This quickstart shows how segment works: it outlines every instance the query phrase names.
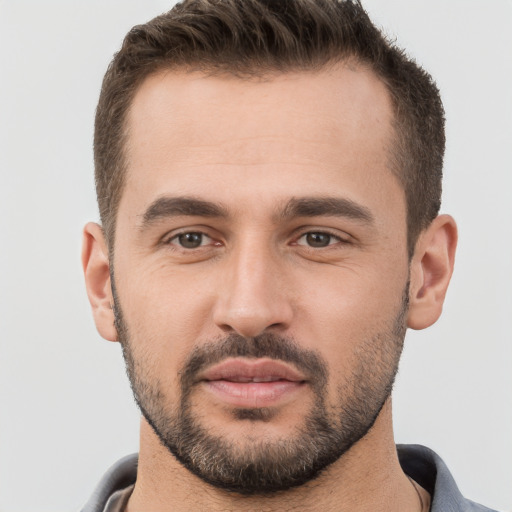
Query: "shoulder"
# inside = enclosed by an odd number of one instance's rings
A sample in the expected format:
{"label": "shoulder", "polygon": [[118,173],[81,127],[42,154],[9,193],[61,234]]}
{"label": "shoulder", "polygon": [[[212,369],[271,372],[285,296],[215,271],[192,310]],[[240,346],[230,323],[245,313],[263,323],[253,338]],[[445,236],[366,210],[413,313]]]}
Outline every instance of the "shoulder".
{"label": "shoulder", "polygon": [[80,512],[103,512],[110,498],[117,492],[132,486],[135,482],[137,474],[138,454],[133,454],[122,458],[109,468],[100,481],[86,504]]}
{"label": "shoulder", "polygon": [[397,450],[400,463],[404,472],[416,481],[430,493],[432,498],[431,512],[496,512],[463,497],[458,488],[452,475],[443,460],[433,451],[421,445],[397,445]]}

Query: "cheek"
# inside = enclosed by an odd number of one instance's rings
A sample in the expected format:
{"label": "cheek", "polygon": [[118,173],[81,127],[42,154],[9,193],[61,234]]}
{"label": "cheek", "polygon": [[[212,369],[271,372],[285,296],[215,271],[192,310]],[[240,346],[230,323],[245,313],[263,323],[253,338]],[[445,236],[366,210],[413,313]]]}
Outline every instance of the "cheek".
{"label": "cheek", "polygon": [[294,329],[294,335],[304,342],[321,351],[328,362],[336,360],[340,370],[347,369],[350,363],[351,355],[356,352],[360,344],[380,334],[393,329],[397,316],[401,309],[404,291],[407,281],[407,266],[375,272],[366,267],[357,270],[351,269],[331,269],[321,280],[318,275],[312,280],[302,278],[302,291],[298,293],[297,314],[297,322]]}
{"label": "cheek", "polygon": [[211,293],[216,287],[202,279],[191,278],[191,273],[176,270],[164,265],[143,261],[138,266],[136,262],[126,266],[125,276],[122,285],[118,287],[119,294],[122,299],[123,310],[130,327],[139,331],[141,335],[150,334],[154,342],[159,342],[178,349],[184,344],[194,343],[197,339],[204,335],[204,327],[211,316],[213,300]]}
{"label": "cheek", "polygon": [[[116,284],[119,302],[128,331],[130,343],[138,374],[141,380],[161,389],[170,406],[179,398],[179,373],[192,348],[197,342],[205,337],[205,328],[211,308],[208,297],[200,293],[196,283],[190,284],[189,280],[181,278],[179,274],[170,275],[168,270],[164,275],[161,269],[153,270],[146,264],[144,271],[116,269]],[[135,269],[143,267],[131,263],[130,268]]]}
{"label": "cheek", "polygon": [[403,289],[396,288],[393,294],[373,286],[364,293],[349,293],[346,284],[341,287],[321,294],[322,302],[309,309],[317,311],[315,317],[304,321],[302,332],[310,328],[308,342],[312,343],[311,348],[318,349],[328,366],[329,376],[327,391],[328,403],[334,407],[338,406],[341,392],[343,398],[354,395],[356,389],[368,389],[371,395],[380,390],[390,375],[394,373],[397,358],[400,354],[402,341],[401,336],[396,334],[396,323],[402,311]]}
{"label": "cheek", "polygon": [[135,336],[131,336],[129,349],[131,362],[129,369],[130,380],[137,396],[141,401],[144,407],[155,407],[160,410],[164,409],[168,411],[176,410],[179,405],[181,397],[180,384],[178,369],[173,366],[177,358],[165,358],[149,344],[142,344]]}

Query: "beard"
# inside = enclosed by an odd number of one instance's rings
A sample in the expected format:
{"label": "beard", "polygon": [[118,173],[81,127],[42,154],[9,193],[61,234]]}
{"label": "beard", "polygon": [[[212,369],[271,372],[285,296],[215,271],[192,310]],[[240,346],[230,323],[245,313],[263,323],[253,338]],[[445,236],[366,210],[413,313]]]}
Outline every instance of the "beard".
{"label": "beard", "polygon": [[[137,405],[161,442],[180,463],[196,476],[215,487],[244,495],[265,495],[302,485],[316,478],[330,465],[336,461],[369,432],[391,393],[399,362],[406,330],[405,319],[408,308],[408,288],[407,284],[398,313],[386,330],[360,343],[351,355],[353,359],[351,370],[342,380],[337,389],[337,402],[329,407],[327,403],[327,387],[329,380],[329,367],[319,352],[302,348],[291,338],[268,333],[252,338],[231,334],[224,338],[196,346],[184,363],[179,373],[180,387],[180,399],[178,404],[169,406],[165,390],[154,373],[150,358],[137,348],[137,343],[132,340],[113,285],[115,324],[122,347],[128,375]],[[271,439],[263,436],[258,440],[246,439],[245,443],[233,443],[227,435],[217,435],[208,429],[208,421],[193,403],[193,396],[197,383],[197,375],[207,367],[230,357],[269,358],[291,364],[304,374],[313,394],[312,406],[304,419],[289,436]],[[270,422],[278,411],[272,408],[234,408],[232,414],[235,421]]]}

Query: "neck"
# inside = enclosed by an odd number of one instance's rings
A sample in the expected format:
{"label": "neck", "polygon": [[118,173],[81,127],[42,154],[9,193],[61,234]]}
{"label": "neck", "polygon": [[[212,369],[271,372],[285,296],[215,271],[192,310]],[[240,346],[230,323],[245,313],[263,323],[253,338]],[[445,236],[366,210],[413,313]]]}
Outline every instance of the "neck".
{"label": "neck", "polygon": [[376,512],[421,512],[417,491],[400,467],[392,434],[391,404],[388,400],[370,432],[337,461],[330,466],[315,480],[299,487],[265,496],[243,496],[218,489],[204,482],[184,468],[161,444],[149,425],[143,419],[141,427],[141,443],[137,481],[125,512],[140,512],[150,510],[154,512],[179,512],[205,510],[213,512],[222,511],[277,511],[300,510],[306,512],[320,511],[324,512],[337,511],[363,512],[369,510]]}

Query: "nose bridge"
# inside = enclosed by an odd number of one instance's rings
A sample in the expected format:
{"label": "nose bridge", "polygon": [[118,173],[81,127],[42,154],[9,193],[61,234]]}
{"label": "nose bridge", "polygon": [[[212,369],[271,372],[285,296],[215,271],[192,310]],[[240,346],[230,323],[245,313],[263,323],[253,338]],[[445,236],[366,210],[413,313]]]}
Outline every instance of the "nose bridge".
{"label": "nose bridge", "polygon": [[248,236],[241,240],[233,247],[227,260],[224,275],[225,279],[220,286],[220,291],[214,315],[216,324],[226,331],[234,331],[246,337],[254,337],[263,332],[270,327],[284,329],[289,325],[292,310],[283,284],[283,269],[278,255],[273,249],[269,240],[262,236]]}

